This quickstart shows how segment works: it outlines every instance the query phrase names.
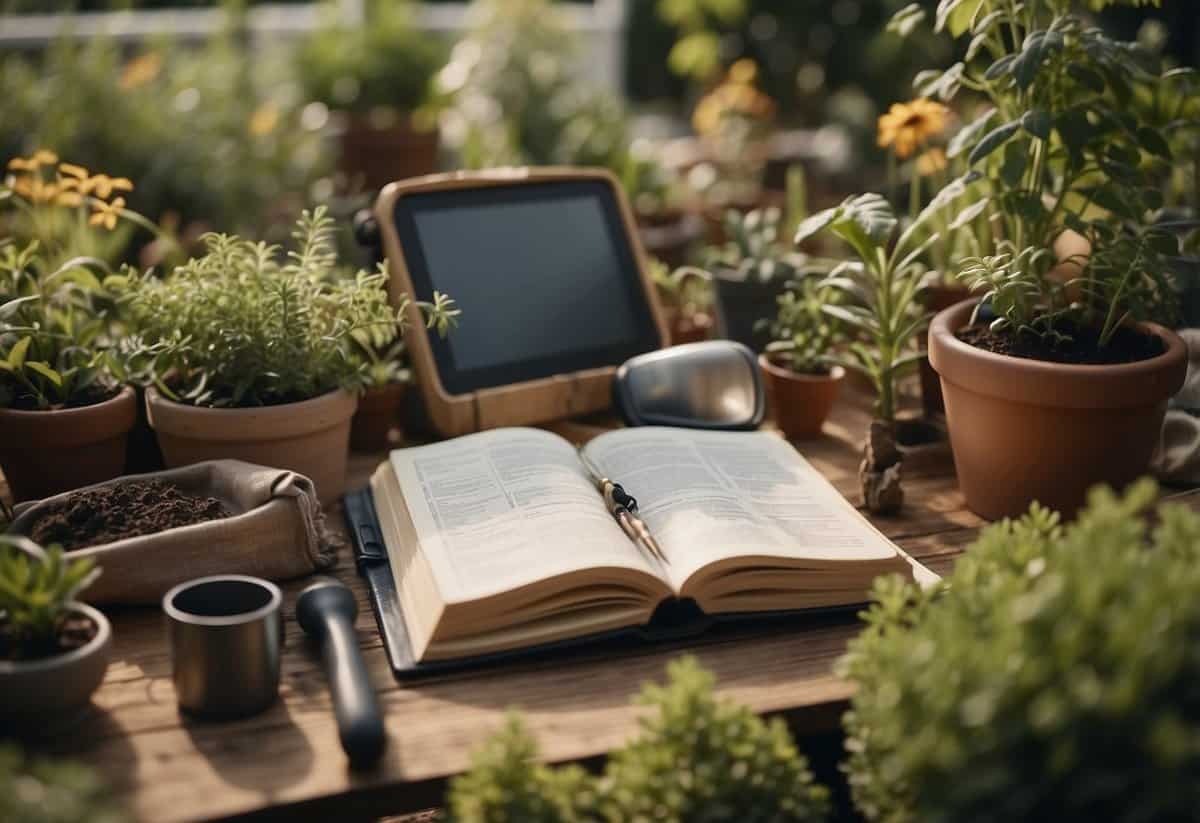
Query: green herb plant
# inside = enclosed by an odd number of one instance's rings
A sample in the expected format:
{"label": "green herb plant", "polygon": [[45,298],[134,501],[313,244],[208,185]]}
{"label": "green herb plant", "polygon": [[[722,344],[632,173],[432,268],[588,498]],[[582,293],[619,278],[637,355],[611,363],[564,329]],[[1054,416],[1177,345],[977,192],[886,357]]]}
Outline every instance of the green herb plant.
{"label": "green herb plant", "polygon": [[841,304],[842,294],[830,285],[822,285],[818,277],[807,277],[777,297],[778,313],[771,327],[772,341],[767,344],[765,351],[772,361],[784,366],[797,373],[808,375],[825,375],[830,373],[831,358],[845,338],[845,322],[825,311],[825,306]]}
{"label": "green herb plant", "polygon": [[[386,266],[382,263],[376,272],[358,271],[351,277],[334,277],[337,265],[333,241],[333,221],[322,207],[302,213],[293,236],[299,246],[281,260],[279,247],[223,234],[205,235],[206,252],[161,279],[148,273],[130,280],[122,294],[122,314],[130,333],[130,360],[141,365],[148,379],[168,398],[193,405],[231,407],[274,405],[310,399],[337,389],[358,390],[366,385],[372,367],[363,352],[364,343],[378,350],[389,345],[404,328],[407,299],[396,312],[388,303]],[[456,324],[459,313],[451,299],[436,293],[434,303],[417,303],[429,326],[443,335]]]}
{"label": "green herb plant", "polygon": [[15,535],[0,535],[0,659],[19,660],[36,660],[59,652],[59,638],[64,622],[70,613],[70,603],[99,576],[100,572],[92,559],[66,559],[60,546],[43,548],[27,538]]}
{"label": "green herb plant", "polygon": [[[1163,258],[1178,254],[1178,238],[1155,224],[1173,161],[1170,136],[1187,125],[1163,119],[1155,109],[1137,105],[1138,95],[1170,90],[1192,72],[1164,69],[1158,57],[1137,44],[1112,40],[1083,13],[1114,5],[1159,5],[1158,0],[1054,0],[943,0],[938,6],[933,26],[967,42],[963,59],[945,71],[924,71],[914,82],[919,93],[949,100],[963,88],[984,98],[989,104],[949,142],[947,155],[961,157],[988,182],[984,196],[1001,220],[1001,235],[1012,245],[1005,253],[1037,264],[1021,273],[1022,278],[1061,276],[1060,270],[1038,255],[1068,229],[1086,238],[1094,252],[1075,266],[1068,289],[1040,287],[1042,301],[1034,310],[1056,317],[1055,336],[1069,335],[1070,327],[1098,329],[1100,347],[1108,345],[1116,328],[1127,320],[1170,319],[1175,298]],[[1034,323],[1032,313],[1023,312],[1008,325],[1015,332],[1031,334],[1048,326]],[[925,14],[911,6],[904,11],[914,18]]]}
{"label": "green herb plant", "polygon": [[794,242],[798,244],[827,229],[848,243],[859,259],[841,262],[822,283],[844,294],[844,303],[825,305],[825,312],[845,324],[855,337],[835,362],[862,373],[870,380],[877,393],[875,409],[877,418],[889,425],[895,422],[897,380],[917,367],[923,353],[916,347],[916,336],[925,327],[929,317],[917,299],[926,269],[921,256],[941,235],[927,229],[931,221],[965,193],[973,179],[965,176],[949,183],[902,231],[889,203],[880,194],[870,193],[849,197],[838,206],[812,215],[799,225]]}
{"label": "green herb plant", "polygon": [[110,285],[121,280],[107,260],[79,252],[94,249],[103,253],[106,234],[119,234],[122,227],[137,226],[153,231],[155,226],[125,206],[120,192],[133,190],[130,181],[89,174],[85,168],[59,161],[55,153],[41,149],[28,158],[14,158],[9,164],[10,174],[0,186],[0,225],[10,235],[0,236],[0,407],[27,410],[46,410],[89,405],[113,397],[124,372],[114,342]]}
{"label": "green herb plant", "polygon": [[127,819],[112,799],[110,790],[93,770],[74,762],[24,754],[15,743],[2,743],[0,747],[0,819],[14,823],[120,823]]}
{"label": "green herb plant", "polygon": [[515,718],[476,755],[470,772],[452,782],[447,802],[450,820],[466,823],[519,820],[536,823],[654,820],[694,823],[725,821],[824,821],[831,810],[827,789],[817,784],[781,720],[764,721],[748,709],[713,694],[714,678],[692,658],[686,657],[669,664],[666,686],[646,685],[639,700],[651,709],[635,739],[610,755],[604,774],[595,778],[577,767],[555,768],[539,765],[536,744]]}
{"label": "green herb plant", "polygon": [[877,580],[865,631],[853,641],[839,669],[855,686],[851,712],[846,716],[848,771],[855,804],[868,819],[877,821],[1192,820],[1200,803],[1200,787],[1195,780],[1200,732],[1200,655],[1195,644],[1200,627],[1200,515],[1181,504],[1155,505],[1156,487],[1145,479],[1120,496],[1106,489],[1092,490],[1087,508],[1069,525],[1036,504],[1025,517],[988,526],[943,582],[926,591],[895,578]]}

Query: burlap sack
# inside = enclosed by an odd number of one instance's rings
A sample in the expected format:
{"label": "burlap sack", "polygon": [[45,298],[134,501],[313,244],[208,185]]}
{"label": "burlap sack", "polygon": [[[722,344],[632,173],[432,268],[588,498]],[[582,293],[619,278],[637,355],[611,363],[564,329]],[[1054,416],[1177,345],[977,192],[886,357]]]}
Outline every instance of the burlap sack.
{"label": "burlap sack", "polygon": [[1189,356],[1188,370],[1183,387],[1169,403],[1161,432],[1160,441],[1152,462],[1152,471],[1163,483],[1188,486],[1200,484],[1200,329],[1183,329],[1178,332],[1187,345]]}
{"label": "burlap sack", "polygon": [[[215,497],[233,514],[229,517],[70,552],[71,557],[92,557],[104,571],[82,597],[86,602],[100,604],[157,604],[165,592],[178,583],[198,577],[217,574],[247,574],[277,581],[300,576],[331,566],[335,562],[336,542],[326,531],[321,507],[309,479],[293,472],[231,460],[211,461],[171,470],[119,478],[86,488],[101,488],[136,480],[161,479],[190,495]],[[18,505],[9,531],[26,535],[42,513],[70,493]]]}

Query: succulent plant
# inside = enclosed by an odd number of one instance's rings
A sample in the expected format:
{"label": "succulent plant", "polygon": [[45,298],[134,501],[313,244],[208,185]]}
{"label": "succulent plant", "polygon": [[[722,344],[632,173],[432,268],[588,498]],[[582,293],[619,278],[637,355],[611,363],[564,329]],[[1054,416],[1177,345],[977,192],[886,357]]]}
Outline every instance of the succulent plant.
{"label": "succulent plant", "polygon": [[69,604],[101,574],[91,559],[67,560],[60,546],[43,548],[27,538],[14,535],[0,535],[0,659],[36,659],[59,651],[59,634],[70,612]]}
{"label": "succulent plant", "polygon": [[1119,820],[1195,820],[1200,804],[1200,645],[1200,515],[1177,503],[1154,508],[1156,487],[1145,479],[1121,497],[1106,489],[1093,490],[1088,507],[1069,525],[1036,503],[1025,517],[988,526],[940,586],[924,591],[895,577],[877,581],[865,631],[854,641],[839,668],[857,687],[846,721],[849,777],[856,806],[868,819],[896,823],[908,821]]}

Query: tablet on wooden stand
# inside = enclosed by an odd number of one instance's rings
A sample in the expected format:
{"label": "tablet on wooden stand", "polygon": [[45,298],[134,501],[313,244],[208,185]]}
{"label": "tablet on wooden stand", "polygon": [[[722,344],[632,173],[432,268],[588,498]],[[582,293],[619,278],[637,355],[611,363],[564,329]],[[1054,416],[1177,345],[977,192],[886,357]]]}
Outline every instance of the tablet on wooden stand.
{"label": "tablet on wooden stand", "polygon": [[434,175],[388,184],[374,207],[390,272],[390,289],[393,300],[405,292],[416,300],[431,301],[435,290],[451,296],[462,311],[462,325],[444,339],[424,327],[416,307],[411,307],[408,343],[415,375],[434,428],[447,437],[502,426],[535,424],[605,409],[611,404],[611,383],[615,368],[631,356],[666,346],[667,332],[629,207],[613,174],[601,169],[557,168],[519,168]]}

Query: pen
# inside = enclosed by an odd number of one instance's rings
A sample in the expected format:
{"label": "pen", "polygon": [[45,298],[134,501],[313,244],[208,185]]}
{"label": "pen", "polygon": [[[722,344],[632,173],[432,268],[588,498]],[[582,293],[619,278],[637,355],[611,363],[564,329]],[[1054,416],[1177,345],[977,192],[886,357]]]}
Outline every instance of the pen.
{"label": "pen", "polygon": [[664,553],[644,522],[637,514],[637,501],[619,484],[602,475],[580,448],[578,453],[580,460],[604,498],[606,507],[628,537],[634,542],[641,546],[650,554],[664,564],[668,562]]}

